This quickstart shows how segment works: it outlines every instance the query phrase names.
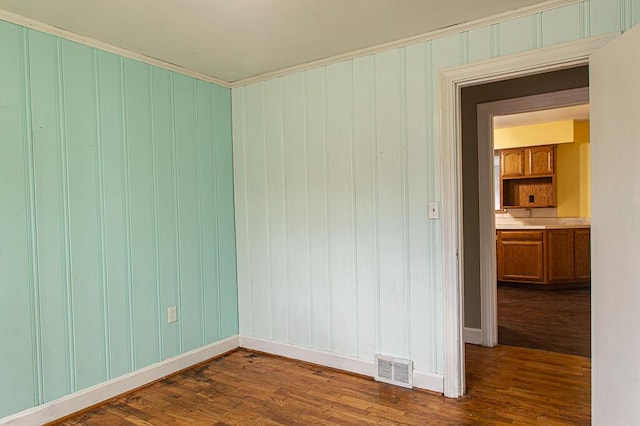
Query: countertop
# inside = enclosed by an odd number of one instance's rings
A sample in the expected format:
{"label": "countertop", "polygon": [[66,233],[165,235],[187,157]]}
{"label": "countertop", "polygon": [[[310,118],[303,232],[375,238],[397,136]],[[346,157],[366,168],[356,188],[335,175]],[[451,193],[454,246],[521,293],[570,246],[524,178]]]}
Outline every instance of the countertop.
{"label": "countertop", "polygon": [[496,224],[496,230],[535,230],[558,229],[588,228],[590,228],[591,224]]}
{"label": "countertop", "polygon": [[581,228],[590,228],[590,218],[568,217],[536,217],[532,218],[518,217],[514,217],[503,215],[496,215],[496,230],[535,230],[558,229]]}

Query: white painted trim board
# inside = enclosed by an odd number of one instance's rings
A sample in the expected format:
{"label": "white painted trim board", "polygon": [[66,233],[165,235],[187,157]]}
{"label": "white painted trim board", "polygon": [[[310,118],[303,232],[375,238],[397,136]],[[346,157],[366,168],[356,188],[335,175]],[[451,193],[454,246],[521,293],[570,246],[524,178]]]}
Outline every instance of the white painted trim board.
{"label": "white painted trim board", "polygon": [[29,426],[43,424],[62,418],[131,391],[212,358],[234,350],[239,347],[239,336],[235,335],[220,341],[191,351],[124,375],[27,410],[0,419],[0,426]]}
{"label": "white painted trim board", "polygon": [[[370,377],[374,376],[374,362],[350,357],[257,338],[236,335],[226,339],[166,360],[49,402],[0,419],[0,426],[28,426],[47,423],[65,417],[106,401],[213,358],[241,347],[291,359],[295,359]],[[443,393],[443,375],[413,370],[413,387]]]}
{"label": "white painted trim board", "polygon": [[[329,367],[374,378],[375,372],[375,368],[374,361],[355,358],[278,342],[252,337],[240,336],[240,347],[263,352],[284,357]],[[414,370],[413,375],[413,387],[443,393],[443,376],[438,374],[418,371]]]}
{"label": "white painted trim board", "polygon": [[478,345],[482,345],[482,338],[483,334],[481,329],[464,327],[464,339],[465,343],[473,344]]}
{"label": "white painted trim board", "polygon": [[[461,134],[460,99],[462,87],[502,80],[586,64],[590,54],[620,34],[614,33],[511,55],[442,70],[440,74],[440,114],[441,122],[439,138],[441,159],[441,193],[450,195],[443,199],[441,208],[443,257],[444,331],[444,390],[445,396],[457,398],[465,393],[464,340],[462,298],[464,287],[462,270],[463,260],[462,198]],[[492,223],[480,224],[480,228],[491,227]]]}

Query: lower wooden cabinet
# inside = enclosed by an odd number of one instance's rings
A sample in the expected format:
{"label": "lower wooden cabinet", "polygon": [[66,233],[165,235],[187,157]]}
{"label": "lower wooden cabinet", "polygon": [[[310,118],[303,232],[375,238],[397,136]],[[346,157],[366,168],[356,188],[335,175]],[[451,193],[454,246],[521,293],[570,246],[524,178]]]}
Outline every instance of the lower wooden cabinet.
{"label": "lower wooden cabinet", "polygon": [[499,281],[535,283],[545,284],[558,283],[585,282],[590,281],[590,232],[589,228],[569,229],[556,229],[525,231],[511,230],[497,231],[497,269]]}

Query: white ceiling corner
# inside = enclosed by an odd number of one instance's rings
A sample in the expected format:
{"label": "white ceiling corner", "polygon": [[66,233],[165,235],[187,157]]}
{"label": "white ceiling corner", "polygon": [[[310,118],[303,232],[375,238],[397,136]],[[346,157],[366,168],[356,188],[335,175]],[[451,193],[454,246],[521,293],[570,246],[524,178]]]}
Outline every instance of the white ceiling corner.
{"label": "white ceiling corner", "polygon": [[0,0],[0,9],[42,23],[91,39],[230,83],[371,47],[427,33],[451,26],[542,3],[570,3],[570,0],[295,0],[59,0],[52,1],[31,0]]}

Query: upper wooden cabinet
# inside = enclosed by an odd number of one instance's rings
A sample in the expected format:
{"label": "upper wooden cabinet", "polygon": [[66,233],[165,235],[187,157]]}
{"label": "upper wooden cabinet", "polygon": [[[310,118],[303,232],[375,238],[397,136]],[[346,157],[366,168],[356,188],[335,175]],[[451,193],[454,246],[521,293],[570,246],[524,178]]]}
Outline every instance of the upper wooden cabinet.
{"label": "upper wooden cabinet", "polygon": [[554,162],[555,156],[555,145],[551,145],[549,146],[542,146],[527,148],[525,151],[525,176],[549,176],[555,174]]}
{"label": "upper wooden cabinet", "polygon": [[520,177],[525,175],[525,149],[508,149],[500,151],[501,171],[501,177]]}
{"label": "upper wooden cabinet", "polygon": [[552,145],[519,148],[500,150],[500,190],[501,208],[519,208],[556,207],[555,157],[556,146]]}

